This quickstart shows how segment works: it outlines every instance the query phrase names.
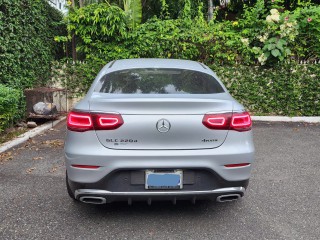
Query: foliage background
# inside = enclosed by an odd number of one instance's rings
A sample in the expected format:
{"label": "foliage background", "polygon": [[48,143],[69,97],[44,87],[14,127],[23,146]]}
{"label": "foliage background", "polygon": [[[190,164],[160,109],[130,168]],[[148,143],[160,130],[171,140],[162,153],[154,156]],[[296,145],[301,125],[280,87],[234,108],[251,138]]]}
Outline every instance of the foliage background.
{"label": "foliage background", "polygon": [[0,83],[8,85],[15,88],[23,89],[27,87],[31,87],[37,84],[43,84],[47,81],[50,74],[51,63],[54,58],[59,52],[59,45],[54,42],[54,35],[63,34],[63,29],[59,27],[58,23],[62,18],[61,14],[54,9],[44,0],[0,0],[0,60],[1,64],[0,73]]}
{"label": "foliage background", "polygon": [[[74,31],[79,39],[77,49],[83,56],[84,63],[78,63],[74,64],[62,62],[57,64],[56,79],[60,79],[75,94],[81,95],[86,92],[99,70],[108,62],[116,59],[137,58],[168,58],[189,59],[202,62],[210,66],[221,78],[233,96],[246,106],[253,114],[270,115],[309,116],[320,115],[319,101],[320,97],[320,83],[319,78],[320,64],[312,64],[320,59],[320,6],[307,1],[300,4],[281,0],[269,1],[258,0],[244,7],[241,15],[232,20],[222,21],[221,10],[216,10],[213,21],[207,22],[204,13],[205,6],[198,1],[182,0],[177,2],[180,7],[179,12],[171,5],[172,1],[159,1],[157,7],[151,10],[155,16],[151,16],[133,30],[126,24],[124,12],[121,8],[103,3],[87,5],[87,7],[73,9],[67,18],[69,30]],[[308,61],[310,64],[298,64],[300,60]],[[237,6],[233,4],[230,8]],[[107,28],[100,27],[101,24]]]}
{"label": "foliage background", "polygon": [[274,115],[297,116],[320,116],[320,64],[299,64],[295,62],[287,62],[280,65],[270,68],[258,66],[248,66],[242,65],[228,66],[212,65],[210,66],[217,74],[221,78],[233,97],[234,97],[247,107],[254,115]]}
{"label": "foliage background", "polygon": [[[108,62],[116,59],[133,58],[170,58],[189,59],[202,62],[212,67],[222,79],[232,94],[250,110],[255,114],[271,115],[320,115],[319,102],[320,85],[319,81],[320,31],[320,6],[317,1],[269,0],[252,0],[244,2],[243,0],[231,0],[228,7],[218,6],[219,0],[213,0],[215,8],[212,21],[207,22],[208,1],[194,0],[152,0],[148,1],[128,0],[110,0],[107,4],[106,0],[82,0],[83,8],[78,1],[74,0],[75,5],[69,9],[69,13],[62,22],[62,15],[51,7],[46,0],[0,0],[0,117],[1,121],[0,132],[10,123],[22,116],[24,106],[21,92],[26,88],[50,84],[49,79],[60,81],[75,95],[84,95],[99,70]],[[71,46],[76,47],[80,62],[61,59],[65,49],[70,56]],[[131,21],[133,6],[135,10],[135,22]],[[136,9],[142,9],[142,14],[137,13]],[[302,61],[310,64],[296,64]],[[52,63],[54,59],[60,61]]]}
{"label": "foliage background", "polygon": [[17,120],[18,120],[24,115],[24,111],[25,109],[24,102],[20,100],[23,98],[23,94],[21,90],[19,90],[4,86],[4,85],[0,84],[0,133],[5,129],[8,127]]}
{"label": "foliage background", "polygon": [[232,20],[218,21],[218,15],[222,13],[220,9],[215,10],[214,18],[208,23],[204,14],[204,3],[187,0],[179,0],[180,10],[176,15],[170,5],[171,1],[159,0],[160,8],[153,17],[148,18],[145,22],[134,28],[128,24],[126,12],[118,6],[105,3],[93,3],[81,8],[73,8],[66,19],[70,36],[55,37],[58,42],[70,40],[73,33],[78,37],[77,50],[81,55],[83,60],[103,60],[105,63],[114,59],[141,57],[179,58],[196,60],[208,63],[233,64],[238,63],[254,65],[258,64],[272,66],[289,59],[302,60],[318,60],[320,53],[320,6],[312,4],[308,1],[298,4],[294,10],[287,10],[283,0],[266,1],[262,0],[257,0],[254,6],[244,6],[241,16]]}
{"label": "foliage background", "polygon": [[[263,66],[253,66],[240,64],[230,65],[212,64],[208,66],[220,77],[232,96],[238,100],[254,115],[273,115],[296,116],[320,116],[320,83],[319,79],[320,73],[320,64],[299,64],[293,61],[270,68]],[[73,64],[70,60],[68,63],[62,62],[56,63],[55,78],[61,82],[71,90],[71,94],[78,96],[83,94],[87,91],[98,72],[105,63],[91,62]]]}
{"label": "foliage background", "polygon": [[61,25],[62,19],[62,14],[50,6],[46,0],[0,0],[0,95],[0,132],[11,123],[23,116],[24,108],[24,96],[21,94],[24,89],[38,85],[45,85],[50,78],[52,61],[62,57],[64,53],[62,47],[62,43],[56,43],[53,36],[67,34],[65,26]]}

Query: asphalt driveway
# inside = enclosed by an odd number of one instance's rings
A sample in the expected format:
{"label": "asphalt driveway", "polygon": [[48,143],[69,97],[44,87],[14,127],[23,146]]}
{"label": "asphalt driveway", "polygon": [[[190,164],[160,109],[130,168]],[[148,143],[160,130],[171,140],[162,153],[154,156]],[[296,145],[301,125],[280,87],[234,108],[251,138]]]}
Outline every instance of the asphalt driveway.
{"label": "asphalt driveway", "polygon": [[277,123],[254,123],[254,137],[256,148],[256,160],[251,181],[245,198],[237,202],[230,203],[198,202],[195,206],[190,202],[178,202],[176,206],[169,202],[155,202],[149,207],[146,202],[134,203],[131,207],[124,203],[115,203],[104,206],[87,205],[73,202],[67,195],[65,187],[65,171],[63,155],[63,140],[66,126],[62,123],[51,130],[5,153],[0,156],[0,239],[309,239],[320,239],[320,125]]}

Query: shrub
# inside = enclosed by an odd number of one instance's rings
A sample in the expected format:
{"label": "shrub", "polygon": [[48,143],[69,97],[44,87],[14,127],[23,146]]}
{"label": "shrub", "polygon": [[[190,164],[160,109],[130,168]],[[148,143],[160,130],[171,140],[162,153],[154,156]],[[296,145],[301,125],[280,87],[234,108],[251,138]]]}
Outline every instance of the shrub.
{"label": "shrub", "polygon": [[70,11],[66,21],[69,23],[67,27],[70,33],[74,31],[76,35],[80,37],[83,42],[80,46],[80,51],[87,52],[85,46],[89,46],[101,42],[107,43],[112,41],[125,39],[127,35],[128,29],[126,24],[127,20],[125,13],[120,7],[106,3],[102,3],[98,4],[91,4],[81,8]]}
{"label": "shrub", "polygon": [[67,60],[58,61],[54,62],[52,72],[53,78],[52,76],[52,81],[59,84],[66,88],[69,96],[75,96],[75,97],[84,95],[88,90],[90,86],[94,80],[97,74],[100,70],[106,63],[101,60],[97,59],[92,60],[85,63],[75,62],[70,60],[66,61]]}
{"label": "shrub", "polygon": [[21,118],[24,114],[25,109],[24,106],[24,100],[23,95],[21,90],[19,90],[4,86],[4,85],[0,84],[0,132],[2,132],[5,128],[9,127],[12,123]]}
{"label": "shrub", "polygon": [[298,8],[294,11],[293,16],[299,24],[299,33],[293,45],[293,49],[294,53],[298,58],[307,59],[318,59],[320,55],[320,40],[319,42],[320,36],[320,6],[315,6],[311,5],[303,8]]}
{"label": "shrub", "polygon": [[213,65],[212,68],[222,80],[232,95],[237,99],[256,115],[273,115],[306,116],[320,116],[320,86],[319,82],[320,70],[320,64],[301,65],[294,62],[282,64],[272,68],[239,65],[231,66],[225,66]]}
{"label": "shrub", "polygon": [[58,72],[57,77],[76,94],[82,94],[87,91],[99,69],[108,62],[116,59],[131,58],[176,58],[200,61],[212,66],[222,78],[233,95],[249,109],[256,114],[299,115],[320,115],[319,105],[319,65],[299,65],[294,62],[285,63],[292,58],[315,56],[319,57],[319,16],[320,6],[304,5],[291,12],[282,10],[284,0],[275,0],[268,3],[263,0],[257,0],[255,7],[246,7],[242,18],[237,21],[212,22],[208,23],[204,20],[201,6],[195,18],[190,12],[190,1],[185,1],[185,6],[181,12],[181,18],[171,20],[164,10],[161,16],[164,20],[154,17],[133,30],[127,27],[123,11],[117,7],[106,4],[93,4],[73,12],[68,19],[69,23],[69,30],[75,31],[80,38],[78,43],[78,50],[85,55],[85,64],[74,64],[63,65],[65,70]]}
{"label": "shrub", "polygon": [[320,5],[313,5],[309,2],[304,3],[299,1],[299,7],[292,11],[284,11],[283,6],[284,1],[280,0],[273,1],[274,3],[268,5],[265,0],[257,0],[257,3],[252,7],[246,7],[243,16],[239,21],[239,30],[243,38],[243,42],[249,52],[251,52],[261,65],[267,64],[274,65],[289,58],[298,59],[305,59],[314,60],[320,57],[320,30],[319,26],[320,22]]}
{"label": "shrub", "polygon": [[[130,29],[127,25],[124,11],[120,8],[106,3],[94,4],[72,11],[67,19],[69,31],[73,31],[79,36],[78,51],[85,54],[86,59],[98,58],[104,61],[109,61],[116,59],[139,57],[147,57],[174,58],[198,60],[206,63],[233,64],[237,62],[254,65],[258,62],[262,65],[266,64],[270,66],[291,58],[318,58],[320,51],[320,31],[318,26],[320,22],[320,6],[315,6],[309,3],[301,6],[291,12],[283,10],[283,0],[276,0],[271,3],[267,3],[263,0],[258,0],[254,7],[246,7],[243,16],[237,21],[228,21],[218,22],[214,20],[209,23],[205,21],[202,12],[202,5],[199,4],[197,15],[191,14],[190,1],[184,1],[184,7],[181,11],[180,18],[170,19],[163,13],[164,20],[154,17],[134,29]],[[56,40],[67,40],[67,37],[57,37]]]}
{"label": "shrub", "polygon": [[23,89],[27,87],[31,87],[37,84],[45,84],[50,73],[51,61],[58,52],[57,45],[54,41],[54,36],[63,33],[60,26],[57,25],[62,18],[61,14],[51,7],[46,0],[0,0],[0,60],[1,64],[0,73],[0,84],[4,84],[14,88]]}
{"label": "shrub", "polygon": [[[294,62],[282,64],[272,68],[261,66],[231,65],[222,65],[218,64],[210,65],[211,69],[220,77],[233,97],[237,99],[255,115],[278,115],[301,116],[316,116],[320,115],[320,86],[319,82],[320,70],[320,64],[298,64]],[[100,61],[91,61],[84,63],[60,62],[55,70],[55,80],[60,82],[68,89],[71,94],[79,96],[85,94],[88,90],[99,71],[107,62]]]}

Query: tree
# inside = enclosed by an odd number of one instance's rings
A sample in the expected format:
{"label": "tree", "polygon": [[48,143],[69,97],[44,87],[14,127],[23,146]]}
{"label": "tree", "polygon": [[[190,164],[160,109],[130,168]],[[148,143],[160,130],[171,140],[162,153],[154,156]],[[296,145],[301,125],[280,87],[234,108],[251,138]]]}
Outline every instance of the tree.
{"label": "tree", "polygon": [[213,17],[213,1],[212,0],[208,0],[208,21],[211,21]]}
{"label": "tree", "polygon": [[123,8],[127,16],[128,22],[128,26],[133,29],[139,24],[141,23],[142,17],[142,7],[141,0],[115,0],[111,1],[103,0],[79,0],[79,7],[83,7],[83,6],[95,3],[105,3],[103,2],[110,3],[115,3],[119,6],[123,6]]}
{"label": "tree", "polygon": [[124,10],[128,19],[128,26],[133,29],[139,24],[141,23],[142,17],[142,9],[141,0],[123,0],[123,4]]}
{"label": "tree", "polygon": [[[73,30],[71,35],[72,35],[71,45],[72,51],[72,57],[73,61],[76,61],[77,59],[76,44],[76,37],[74,32]],[[71,6],[73,10],[75,7],[75,0],[72,0],[72,3]]]}

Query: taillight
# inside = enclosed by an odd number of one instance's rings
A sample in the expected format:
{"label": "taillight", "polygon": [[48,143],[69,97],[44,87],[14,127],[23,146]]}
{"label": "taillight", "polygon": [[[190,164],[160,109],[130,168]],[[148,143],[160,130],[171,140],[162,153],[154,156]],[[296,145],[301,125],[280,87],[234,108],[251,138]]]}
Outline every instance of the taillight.
{"label": "taillight", "polygon": [[230,126],[230,122],[232,114],[233,113],[225,113],[223,114],[206,114],[203,119],[203,123],[207,128],[212,129],[229,130]]}
{"label": "taillight", "polygon": [[89,113],[75,112],[70,112],[67,119],[67,128],[72,131],[85,132],[83,131],[93,130],[93,124],[91,116]]}
{"label": "taillight", "polygon": [[250,116],[248,112],[245,112],[241,113],[233,113],[231,123],[231,129],[233,129],[239,131],[247,131],[251,129],[252,125],[251,117]]}
{"label": "taillight", "polygon": [[124,123],[122,118],[120,114],[106,114],[100,113],[102,114],[95,113],[91,115],[94,123],[94,129],[97,130],[113,130],[118,128]]}
{"label": "taillight", "polygon": [[233,113],[211,114],[205,114],[202,121],[205,126],[210,129],[223,130],[249,131],[251,129],[252,123],[251,118],[248,112],[242,112],[240,113]]}
{"label": "taillight", "polygon": [[94,113],[72,112],[70,112],[68,116],[67,123],[67,128],[72,131],[82,132],[90,130],[113,130],[118,128],[124,123],[122,118],[120,114],[114,114]]}

